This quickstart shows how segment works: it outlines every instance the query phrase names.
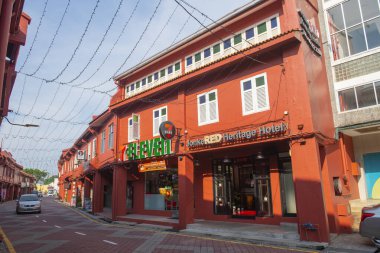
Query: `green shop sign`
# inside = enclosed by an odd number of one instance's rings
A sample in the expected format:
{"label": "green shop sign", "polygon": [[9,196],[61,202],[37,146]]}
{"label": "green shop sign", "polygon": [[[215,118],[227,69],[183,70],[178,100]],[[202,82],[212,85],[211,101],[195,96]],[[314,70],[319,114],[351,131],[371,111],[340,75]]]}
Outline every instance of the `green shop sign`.
{"label": "green shop sign", "polygon": [[154,139],[142,141],[139,143],[129,143],[126,148],[125,152],[126,156],[127,154],[128,160],[132,160],[148,158],[161,156],[171,154],[171,140],[165,140],[159,137]]}

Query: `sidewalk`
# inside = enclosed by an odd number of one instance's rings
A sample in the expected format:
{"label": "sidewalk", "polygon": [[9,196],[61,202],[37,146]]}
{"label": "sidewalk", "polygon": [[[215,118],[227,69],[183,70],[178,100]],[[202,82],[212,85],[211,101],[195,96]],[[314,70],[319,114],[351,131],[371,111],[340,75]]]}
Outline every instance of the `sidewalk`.
{"label": "sidewalk", "polygon": [[[278,246],[282,246],[290,248],[299,248],[319,250],[323,252],[356,253],[374,253],[377,249],[368,238],[363,238],[357,233],[336,235],[338,234],[331,234],[331,240],[330,244],[325,243],[301,241],[296,227],[288,225],[277,226],[271,225],[248,224],[231,222],[223,222],[198,220],[193,224],[188,225],[187,229],[179,231],[180,234],[194,236],[245,242],[253,243],[259,245]],[[132,222],[114,221],[111,224],[118,227],[134,227],[147,230],[151,230],[167,232],[170,231],[167,226],[140,224]],[[94,215],[79,208],[70,207],[77,211],[90,218],[102,223],[107,224],[100,215]]]}

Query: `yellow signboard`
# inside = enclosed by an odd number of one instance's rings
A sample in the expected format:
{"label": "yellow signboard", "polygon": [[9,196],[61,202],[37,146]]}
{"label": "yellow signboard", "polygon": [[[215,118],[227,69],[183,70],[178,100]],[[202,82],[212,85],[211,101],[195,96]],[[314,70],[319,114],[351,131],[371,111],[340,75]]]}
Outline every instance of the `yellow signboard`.
{"label": "yellow signboard", "polygon": [[156,161],[148,163],[144,163],[139,165],[139,172],[144,172],[155,171],[166,170],[166,165],[165,161],[161,160],[163,161]]}

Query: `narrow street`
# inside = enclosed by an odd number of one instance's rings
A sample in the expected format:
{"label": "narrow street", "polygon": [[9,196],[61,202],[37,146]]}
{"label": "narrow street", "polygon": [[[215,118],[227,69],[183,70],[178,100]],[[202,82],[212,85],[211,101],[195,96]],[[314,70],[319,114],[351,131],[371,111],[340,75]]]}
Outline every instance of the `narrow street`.
{"label": "narrow street", "polygon": [[146,230],[129,227],[118,227],[111,224],[101,224],[94,221],[83,216],[79,213],[54,201],[53,198],[45,197],[42,202],[43,209],[41,214],[26,214],[16,215],[14,201],[4,203],[0,205],[0,225],[13,246],[16,252],[38,253],[51,252],[57,253],[62,252],[79,252],[83,253],[88,252],[95,253],[108,252],[142,252],[146,253],[151,252],[163,252],[167,253],[172,252],[262,252],[270,253],[284,252],[309,252],[307,251],[301,251],[260,246],[242,243],[238,243],[204,238],[200,238],[169,233]]}

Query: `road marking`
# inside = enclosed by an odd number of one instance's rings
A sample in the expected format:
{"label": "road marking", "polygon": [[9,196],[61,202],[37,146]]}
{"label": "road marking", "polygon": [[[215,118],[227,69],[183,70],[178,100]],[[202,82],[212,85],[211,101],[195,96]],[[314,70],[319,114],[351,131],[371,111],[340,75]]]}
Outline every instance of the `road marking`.
{"label": "road marking", "polygon": [[45,220],[41,220],[46,223],[48,221]]}
{"label": "road marking", "polygon": [[61,228],[61,226],[59,226],[55,225],[56,228]]}
{"label": "road marking", "polygon": [[39,218],[39,216],[37,215],[34,217]]}
{"label": "road marking", "polygon": [[79,232],[74,232],[77,234],[82,235],[86,235],[86,234]]}
{"label": "road marking", "polygon": [[9,253],[16,253],[16,252],[12,244],[2,229],[0,225],[0,236],[1,236],[3,241],[5,244],[6,248],[7,248]]}
{"label": "road marking", "polygon": [[117,245],[117,243],[110,241],[106,240],[102,240],[105,242],[113,245]]}

